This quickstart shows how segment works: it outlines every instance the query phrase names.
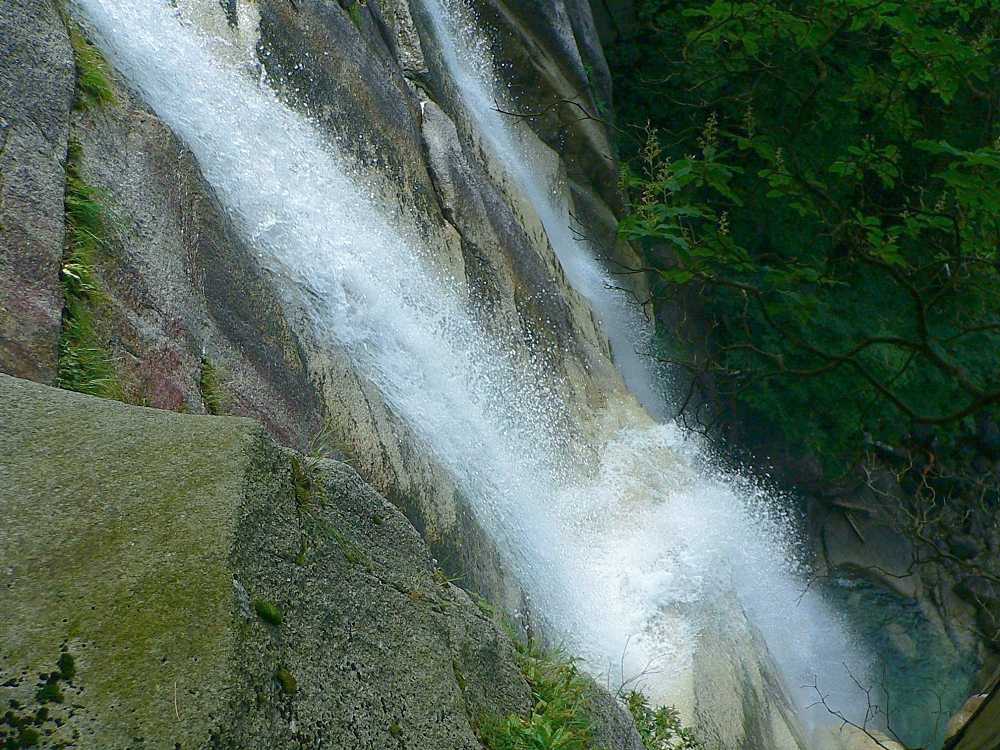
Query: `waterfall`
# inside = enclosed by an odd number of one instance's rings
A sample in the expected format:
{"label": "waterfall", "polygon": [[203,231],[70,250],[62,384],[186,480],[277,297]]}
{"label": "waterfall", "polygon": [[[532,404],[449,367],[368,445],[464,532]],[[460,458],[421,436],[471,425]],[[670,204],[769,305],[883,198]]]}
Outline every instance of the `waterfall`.
{"label": "waterfall", "polygon": [[[223,52],[164,0],[73,0],[106,55],[191,150],[233,220],[319,336],[343,351],[448,471],[524,587],[547,629],[599,675],[613,664],[626,678],[652,665],[642,682],[654,699],[682,704],[690,700],[679,687],[707,633],[726,630],[726,608],[719,604],[729,594],[762,633],[793,688],[817,673],[826,689],[845,701],[853,692],[841,664],[863,671],[864,657],[851,646],[849,634],[815,591],[803,590],[794,523],[766,491],[749,480],[719,473],[701,446],[674,425],[638,418],[592,445],[578,446],[563,388],[501,338],[486,335],[463,300],[460,282],[443,274],[416,239],[417,232],[382,207],[377,193],[310,121],[283,104],[238,55]],[[647,332],[634,310],[606,289],[607,275],[588,251],[568,235],[565,211],[548,187],[533,180],[529,159],[512,178],[535,204],[569,279],[591,303],[612,340],[630,385],[646,382],[645,402],[657,397],[648,367],[635,352]],[[483,67],[464,73],[459,34],[439,8],[440,34],[452,42],[449,63],[471,111],[492,102]],[[507,124],[480,123],[497,134],[496,149],[505,148]],[[504,163],[518,164],[511,151]]]}
{"label": "waterfall", "polygon": [[[734,584],[757,627],[761,628],[789,683],[795,686],[825,677],[826,688],[843,700],[842,709],[853,703],[851,686],[844,679],[848,672],[865,677],[865,660],[830,607],[817,596],[792,594],[797,581],[804,582],[809,574],[798,561],[805,555],[794,548],[799,535],[792,518],[782,515],[778,498],[768,497],[765,489],[739,476],[710,482],[704,472],[684,493],[693,505],[684,511],[658,509],[643,532],[634,527],[611,543],[648,550],[605,569],[608,576],[625,571],[656,571],[669,578],[684,569],[694,576],[717,567],[734,572]],[[646,352],[653,337],[652,325],[635,299],[622,289],[595,255],[594,249],[571,230],[568,190],[540,168],[539,153],[548,149],[519,118],[506,113],[521,111],[515,98],[506,91],[480,24],[465,0],[421,0],[444,74],[455,83],[459,107],[511,181],[533,206],[571,285],[587,299],[598,316],[626,385],[655,418],[670,414],[665,375]],[[674,472],[683,476],[690,466],[712,464],[696,440],[680,440],[670,427],[651,440],[648,432],[632,431],[606,445],[600,478],[583,496],[605,498],[595,515],[633,514],[628,498],[638,496],[670,497],[678,494],[665,477]],[[666,590],[678,594],[683,587],[655,576],[640,578],[653,587],[639,598],[655,603]],[[704,546],[685,562],[677,558],[693,552],[676,537],[702,541]],[[648,460],[637,487],[630,473],[641,454]],[[678,452],[685,455],[684,467],[676,466]]]}
{"label": "waterfall", "polygon": [[504,167],[511,181],[536,213],[570,283],[590,304],[610,342],[615,361],[629,389],[653,417],[662,418],[669,413],[661,380],[656,371],[656,362],[651,356],[652,330],[641,306],[611,275],[594,256],[589,239],[574,230],[565,186],[559,183],[559,175],[548,174],[540,154],[547,150],[521,121],[499,111],[517,112],[516,102],[510,100],[494,77],[494,67],[489,52],[489,41],[480,34],[473,17],[456,0],[422,0],[440,52],[445,73],[452,79],[460,94],[459,103],[475,127],[476,135],[485,141],[497,162]]}

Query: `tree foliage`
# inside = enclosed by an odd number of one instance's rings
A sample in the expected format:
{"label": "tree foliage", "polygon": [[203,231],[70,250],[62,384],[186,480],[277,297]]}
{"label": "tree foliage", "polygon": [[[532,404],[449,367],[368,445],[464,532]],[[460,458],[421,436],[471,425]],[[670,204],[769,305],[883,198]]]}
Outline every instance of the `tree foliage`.
{"label": "tree foliage", "polygon": [[773,435],[825,459],[830,474],[855,466],[867,444],[898,446],[929,430],[938,444],[958,451],[987,434],[1000,399],[1000,142],[996,111],[1000,101],[1000,0],[923,0],[915,3],[862,0],[640,1],[637,29],[610,47],[620,122],[648,124],[623,144],[629,167],[622,176],[631,207],[621,231],[640,244],[665,296],[685,295],[698,299],[709,341],[684,340],[684,330],[672,331],[670,360],[692,372],[692,389],[711,382],[727,406],[761,437]]}

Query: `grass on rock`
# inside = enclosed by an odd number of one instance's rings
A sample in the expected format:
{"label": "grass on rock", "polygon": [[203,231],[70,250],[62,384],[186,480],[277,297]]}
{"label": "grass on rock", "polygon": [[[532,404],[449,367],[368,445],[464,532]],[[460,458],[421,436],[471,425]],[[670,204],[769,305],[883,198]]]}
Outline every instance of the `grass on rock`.
{"label": "grass on rock", "polygon": [[76,69],[77,106],[80,110],[105,105],[115,104],[117,100],[110,78],[107,63],[99,51],[84,36],[75,24],[69,23],[70,40],[73,50]]}
{"label": "grass on rock", "polygon": [[70,141],[66,172],[65,211],[67,242],[60,273],[65,303],[59,347],[57,384],[62,388],[100,397],[124,400],[124,393],[113,361],[97,329],[95,311],[105,299],[96,271],[96,257],[107,242],[110,229],[110,217],[98,191],[86,182],[80,172],[82,149],[78,142]]}

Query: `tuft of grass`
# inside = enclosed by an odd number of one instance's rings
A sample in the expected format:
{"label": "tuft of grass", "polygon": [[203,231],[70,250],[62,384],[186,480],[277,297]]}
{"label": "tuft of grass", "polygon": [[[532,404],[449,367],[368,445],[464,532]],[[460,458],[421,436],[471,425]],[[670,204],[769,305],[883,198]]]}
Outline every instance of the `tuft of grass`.
{"label": "tuft of grass", "polygon": [[67,241],[60,274],[64,297],[64,312],[59,347],[57,383],[62,388],[100,397],[124,400],[124,393],[112,359],[102,342],[95,323],[94,310],[105,298],[96,272],[96,256],[106,244],[110,231],[110,219],[99,192],[84,180],[79,171],[82,149],[78,142],[70,141],[66,171],[65,214]]}
{"label": "tuft of grass", "polygon": [[518,662],[532,690],[534,705],[528,717],[512,715],[504,719],[487,719],[480,724],[479,731],[480,739],[488,750],[594,750],[592,743],[592,723],[589,713],[589,684],[579,671],[574,661],[558,651],[546,651],[533,644],[518,646]]}
{"label": "tuft of grass", "polygon": [[703,745],[697,741],[690,729],[683,726],[677,708],[665,706],[654,709],[649,706],[647,698],[639,691],[631,691],[623,700],[633,718],[646,750],[703,750]]}
{"label": "tuft of grass", "polygon": [[253,603],[254,610],[261,620],[275,626],[280,626],[283,620],[282,614],[279,608],[274,603],[256,598]]}
{"label": "tuft of grass", "polygon": [[495,607],[484,597],[480,594],[474,591],[470,591],[469,594],[475,604],[482,614],[489,619],[497,622],[501,618]]}
{"label": "tuft of grass", "polygon": [[77,299],[67,298],[59,346],[58,385],[62,388],[98,397],[124,400],[124,392],[118,378],[116,369],[109,354],[102,344],[96,330],[92,312],[85,302]]}
{"label": "tuft of grass", "polygon": [[347,11],[350,19],[354,25],[359,31],[362,30],[362,24],[363,22],[361,12],[361,2],[358,0],[348,7]]}
{"label": "tuft of grass", "polygon": [[77,108],[84,109],[105,105],[115,104],[117,100],[109,75],[107,62],[97,48],[90,43],[75,24],[69,23],[70,40],[73,50],[76,69]]}
{"label": "tuft of grass", "polygon": [[357,565],[366,562],[366,557],[364,552],[341,532],[331,524],[324,524],[324,528],[327,536],[338,544],[346,560],[353,565]]}
{"label": "tuft of grass", "polygon": [[309,506],[312,498],[312,486],[313,484],[310,469],[297,457],[292,457],[291,462],[291,469],[294,491],[297,507],[301,510]]}
{"label": "tuft of grass", "polygon": [[[532,690],[534,704],[529,717],[512,715],[503,719],[489,718],[481,722],[478,729],[480,739],[487,750],[598,750],[594,744],[590,700],[592,685],[579,671],[574,660],[558,650],[546,650],[533,643],[523,643],[514,638],[520,667]],[[651,708],[645,696],[635,690],[622,699],[635,722],[645,750],[705,750],[689,729],[683,726],[677,708],[669,707]]]}
{"label": "tuft of grass", "polygon": [[200,368],[198,386],[206,410],[210,415],[217,416],[223,413],[223,395],[219,380],[218,371],[213,362],[207,356],[203,356]]}
{"label": "tuft of grass", "polygon": [[276,678],[282,690],[285,694],[290,696],[296,694],[297,690],[297,682],[294,676],[286,668],[282,667],[277,670],[276,674]]}
{"label": "tuft of grass", "polygon": [[57,664],[61,678],[68,681],[72,681],[76,674],[75,658],[67,651],[63,651],[60,656]]}

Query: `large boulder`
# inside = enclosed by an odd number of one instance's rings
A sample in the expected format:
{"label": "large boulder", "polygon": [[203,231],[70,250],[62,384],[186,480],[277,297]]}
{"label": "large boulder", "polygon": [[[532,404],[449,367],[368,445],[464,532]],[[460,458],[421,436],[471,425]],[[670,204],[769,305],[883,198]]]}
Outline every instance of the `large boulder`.
{"label": "large boulder", "polygon": [[8,0],[0,4],[0,371],[49,383],[56,378],[57,355],[63,303],[60,270],[64,238],[63,215],[66,153],[74,86],[74,63],[69,37],[52,0]]}
{"label": "large boulder", "polygon": [[472,727],[483,715],[522,712],[530,705],[530,692],[518,669],[510,641],[466,595],[437,573],[424,543],[402,515],[343,464],[309,459],[276,446],[257,423],[241,419],[189,416],[122,405],[0,376],[0,484],[5,518],[0,533],[0,698],[13,708],[1,732],[16,736],[39,733],[48,746],[184,748],[400,747],[481,750]]}
{"label": "large boulder", "polygon": [[259,58],[272,81],[280,85],[291,102],[307,110],[335,141],[340,152],[357,163],[376,190],[382,191],[389,212],[403,211],[420,227],[422,239],[442,255],[456,238],[447,235],[437,207],[437,198],[422,154],[420,128],[420,106],[404,77],[402,66],[394,54],[399,48],[388,34],[376,3],[355,3],[350,10],[327,0],[260,0]]}

